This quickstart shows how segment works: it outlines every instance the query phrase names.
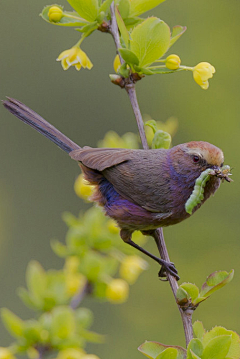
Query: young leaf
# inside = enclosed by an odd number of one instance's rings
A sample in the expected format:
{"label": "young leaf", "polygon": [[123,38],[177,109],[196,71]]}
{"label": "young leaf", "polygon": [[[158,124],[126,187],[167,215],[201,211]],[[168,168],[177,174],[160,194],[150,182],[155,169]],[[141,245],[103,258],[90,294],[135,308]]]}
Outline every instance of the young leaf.
{"label": "young leaf", "polygon": [[225,359],[229,351],[229,350],[231,343],[231,339],[232,339],[231,335],[223,335],[216,337],[211,340],[204,349],[201,359]]}
{"label": "young leaf", "polygon": [[179,286],[184,289],[188,294],[189,296],[192,300],[192,302],[197,298],[199,294],[199,290],[197,286],[195,284],[189,283],[184,283]]}
{"label": "young leaf", "polygon": [[183,288],[179,287],[177,290],[176,297],[178,305],[183,306],[187,304],[188,302],[188,298],[189,300],[188,294]]}
{"label": "young leaf", "polygon": [[167,149],[170,147],[171,141],[171,136],[167,132],[160,130],[156,131],[156,132],[152,141],[152,149],[158,149],[160,148]]}
{"label": "young leaf", "polygon": [[27,269],[26,274],[26,278],[27,286],[30,292],[33,296],[37,298],[41,298],[44,294],[46,289],[46,279],[47,281],[46,273],[40,264],[36,261],[31,261],[28,266]]}
{"label": "young leaf", "polygon": [[146,12],[152,9],[157,6],[161,3],[165,1],[166,0],[131,0],[130,5],[130,12],[129,16],[138,16],[145,12]]}
{"label": "young leaf", "polygon": [[195,321],[193,325],[193,330],[195,335],[198,339],[202,340],[206,332],[201,321]]}
{"label": "young leaf", "polygon": [[[79,18],[79,14],[77,12],[73,12],[63,11],[63,15],[60,21],[56,22],[50,21],[49,18],[48,14],[49,10],[52,6],[52,5],[45,7],[40,15],[45,21],[54,25],[63,26],[74,26],[74,27],[78,26],[82,26],[88,23],[87,22],[87,21],[80,17]],[[62,8],[61,6],[58,7]]]}
{"label": "young leaf", "polygon": [[[151,358],[155,359],[157,358],[159,359],[159,355],[164,351],[169,348],[175,348],[177,351],[177,359],[185,359],[186,357],[186,350],[183,348],[179,346],[169,346],[156,342],[150,341],[146,341],[146,342],[139,346],[138,350],[148,357]],[[166,359],[166,357],[163,358]]]}
{"label": "young leaf", "polygon": [[145,126],[149,126],[151,129],[152,127],[152,129],[154,133],[155,134],[157,130],[157,126],[156,121],[152,119],[153,120],[150,120],[146,122],[145,121]]}
{"label": "young leaf", "polygon": [[155,17],[150,17],[134,28],[131,34],[131,42],[130,40],[131,49],[139,59],[139,67],[145,67],[151,64],[164,55],[164,54],[168,49],[170,42],[170,30],[167,24],[161,20]]}
{"label": "young leaf", "polygon": [[6,308],[2,308],[1,311],[1,318],[3,323],[9,332],[15,337],[21,337],[23,333],[24,323],[21,319],[9,310]]}
{"label": "young leaf", "polygon": [[231,270],[229,273],[225,271],[217,271],[208,276],[206,281],[203,285],[200,294],[200,296],[204,297],[208,297],[209,296],[216,291],[224,286],[232,280],[234,275],[234,270]]}
{"label": "young leaf", "polygon": [[99,9],[99,13],[103,12],[108,13],[108,12],[110,8],[110,6],[113,0],[107,0],[105,1],[101,4],[101,5]]}
{"label": "young leaf", "polygon": [[120,0],[118,5],[118,9],[121,15],[122,19],[128,18],[130,10],[130,1],[128,0]]}
{"label": "young leaf", "polygon": [[61,339],[65,339],[69,338],[74,331],[75,329],[75,320],[74,315],[75,315],[73,311],[70,307],[64,306],[59,306],[54,309],[52,313],[52,321],[51,334],[52,338],[56,340]]}
{"label": "young leaf", "polygon": [[202,341],[204,346],[206,347],[211,340],[217,337],[222,336],[231,336],[231,344],[229,350],[227,354],[228,357],[234,359],[239,359],[240,357],[240,339],[239,335],[235,332],[219,326],[216,326],[204,335]]}
{"label": "young leaf", "polygon": [[178,353],[177,349],[175,348],[168,348],[166,349],[155,358],[157,359],[177,359]]}
{"label": "young leaf", "polygon": [[202,357],[203,349],[204,351],[203,345],[200,339],[193,338],[190,342],[189,342],[187,350],[187,358],[192,359],[193,355],[191,354],[193,353],[199,357],[201,358]]}
{"label": "young leaf", "polygon": [[131,51],[127,49],[119,49],[119,52],[122,57],[126,63],[134,65],[138,65],[139,64],[139,60],[135,54]]}
{"label": "young leaf", "polygon": [[118,26],[119,30],[121,34],[121,36],[124,42],[124,44],[128,49],[129,43],[129,39],[130,41],[128,30],[127,30],[123,20],[117,7],[116,8],[115,13]]}
{"label": "young leaf", "polygon": [[170,45],[169,47],[171,47],[181,36],[186,30],[188,28],[185,26],[176,25],[178,26],[174,26],[171,34]]}
{"label": "young leaf", "polygon": [[75,9],[80,16],[86,20],[91,22],[95,21],[98,15],[98,0],[67,0],[70,5]]}

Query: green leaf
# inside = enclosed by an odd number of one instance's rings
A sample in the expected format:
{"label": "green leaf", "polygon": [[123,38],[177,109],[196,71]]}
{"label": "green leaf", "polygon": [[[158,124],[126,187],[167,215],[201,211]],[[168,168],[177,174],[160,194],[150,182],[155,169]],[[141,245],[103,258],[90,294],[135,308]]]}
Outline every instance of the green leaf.
{"label": "green leaf", "polygon": [[155,17],[150,17],[134,28],[131,34],[132,39],[130,42],[131,49],[139,59],[139,67],[145,67],[151,64],[164,55],[164,54],[168,49],[170,42],[170,30],[167,24],[161,20]]}
{"label": "green leaf", "polygon": [[33,296],[37,298],[41,298],[44,294],[46,289],[46,280],[47,280],[45,271],[44,270],[40,264],[36,261],[31,261],[28,266],[27,269],[26,274],[26,278],[27,286],[30,292]]}
{"label": "green leaf", "polygon": [[75,329],[75,321],[74,314],[73,310],[69,307],[65,306],[59,306],[54,309],[52,313],[52,321],[51,334],[52,338],[56,340],[61,339],[61,340],[69,338],[73,333]]}
{"label": "green leaf", "polygon": [[124,19],[124,21],[125,25],[127,29],[127,30],[131,30],[131,32],[133,28],[144,21],[144,19],[137,17],[130,17],[126,19]]}
{"label": "green leaf", "polygon": [[126,66],[126,63],[123,64],[123,66],[122,64],[118,70],[118,72],[122,77],[127,78],[129,77],[130,71]]}
{"label": "green leaf", "polygon": [[130,1],[128,0],[120,0],[118,5],[118,9],[121,15],[122,19],[128,18],[130,10]]}
{"label": "green leaf", "polygon": [[216,291],[224,286],[232,280],[234,275],[234,270],[231,270],[229,273],[225,271],[217,271],[208,276],[206,281],[203,285],[200,294],[200,296],[204,297],[208,297],[209,296]]}
{"label": "green leaf", "polygon": [[[160,358],[162,359],[163,358],[158,356],[167,349],[170,348],[175,348],[177,351],[177,355],[176,359],[185,359],[186,357],[186,350],[183,348],[179,346],[169,346],[156,342],[150,341],[146,341],[146,342],[139,346],[138,350],[148,357],[153,359]],[[167,356],[165,356],[164,359],[167,359]],[[171,359],[173,358],[171,357],[170,357]]]}
{"label": "green leaf", "polygon": [[130,5],[130,16],[138,16],[145,12],[146,12],[152,9],[157,6],[161,3],[165,1],[166,0],[131,0]]}
{"label": "green leaf", "polygon": [[202,340],[204,336],[206,331],[205,330],[203,326],[203,323],[200,321],[195,321],[193,325],[193,330],[195,335],[198,339]]}
{"label": "green leaf", "polygon": [[24,323],[21,319],[9,310],[6,308],[2,308],[1,311],[1,318],[3,323],[8,331],[15,337],[21,337],[23,333]]}
{"label": "green leaf", "polygon": [[40,323],[38,321],[34,320],[29,320],[24,323],[24,330],[23,335],[26,340],[28,345],[32,345],[39,342],[41,339],[41,332],[42,328]]}
{"label": "green leaf", "polygon": [[99,13],[103,12],[108,13],[112,2],[114,0],[107,0],[105,1],[101,4],[101,5],[99,9]]}
{"label": "green leaf", "polygon": [[178,26],[174,26],[172,32],[170,42],[170,46],[168,47],[171,47],[182,35],[187,29],[187,28],[188,27],[184,26],[176,25]]}
{"label": "green leaf", "polygon": [[105,336],[92,331],[84,330],[80,330],[79,333],[79,335],[87,341],[89,342],[96,343],[103,343],[105,340]]}
{"label": "green leaf", "polygon": [[143,125],[148,126],[151,128],[152,128],[154,134],[156,133],[157,129],[157,125],[156,121],[152,119],[153,120],[150,120],[144,123],[146,124]]}
{"label": "green leaf", "polygon": [[84,26],[80,29],[75,29],[78,31],[85,34],[82,36],[86,37],[89,36],[92,32],[96,30],[98,27],[97,21],[95,21],[91,23]]}
{"label": "green leaf", "polygon": [[218,337],[224,335],[231,336],[231,344],[229,350],[227,354],[228,357],[234,359],[239,359],[240,357],[240,339],[239,335],[235,332],[219,326],[216,326],[204,335],[203,340],[203,345],[206,346],[213,338]]}
{"label": "green leaf", "polygon": [[227,355],[228,354],[231,343],[232,336],[230,335],[222,335],[214,338],[208,343],[203,352],[202,359],[224,359]]}
{"label": "green leaf", "polygon": [[126,63],[134,65],[138,65],[139,64],[139,60],[135,54],[130,50],[126,49],[119,49],[119,52],[122,57]]}
{"label": "green leaf", "polygon": [[188,303],[188,298],[189,300],[188,294],[183,288],[179,287],[177,290],[176,297],[178,305],[183,306]]}
{"label": "green leaf", "polygon": [[[49,21],[49,19],[48,15],[49,9],[54,5],[50,5],[45,7],[40,15],[45,21],[51,24],[61,26],[74,26],[74,27],[78,26],[82,26],[86,24],[88,22],[80,17],[79,16],[77,12],[71,12],[65,11],[63,12],[63,16],[59,22],[57,22]],[[59,5],[56,5],[60,7],[59,8],[63,9],[63,7]]]}
{"label": "green leaf", "polygon": [[156,131],[156,132],[152,141],[152,149],[158,149],[160,148],[167,149],[170,147],[171,141],[171,136],[167,132],[160,130]]}
{"label": "green leaf", "polygon": [[199,294],[199,290],[197,286],[195,284],[189,283],[184,283],[179,286],[184,289],[188,294],[189,296],[192,300],[192,302],[197,298]]}
{"label": "green leaf", "polygon": [[76,309],[75,312],[76,324],[79,328],[83,328],[85,329],[90,327],[93,321],[93,314],[91,310],[90,309],[81,307],[81,308]]}
{"label": "green leaf", "polygon": [[178,352],[176,348],[168,348],[166,349],[155,358],[157,359],[176,359],[178,355]]}
{"label": "green leaf", "polygon": [[63,244],[60,242],[56,240],[51,240],[50,244],[53,251],[57,256],[62,257],[66,257],[68,253],[67,247]]}
{"label": "green leaf", "polygon": [[144,68],[138,66],[134,66],[135,71],[140,74],[148,75],[152,75],[154,74],[150,69]]}
{"label": "green leaf", "polygon": [[200,339],[193,338],[190,342],[189,342],[187,350],[187,359],[192,359],[193,357],[192,353],[193,353],[199,357],[201,358],[202,357],[203,349],[204,351],[203,345]]}
{"label": "green leaf", "polygon": [[128,31],[121,16],[119,11],[117,7],[115,9],[115,13],[118,26],[119,30],[121,34],[121,36],[124,42],[124,44],[128,49],[129,44],[129,40],[130,40]]}
{"label": "green leaf", "polygon": [[67,0],[70,5],[75,9],[80,16],[88,21],[92,22],[95,21],[98,15],[98,0]]}
{"label": "green leaf", "polygon": [[196,355],[191,349],[190,352],[188,356],[187,355],[187,359],[202,359],[197,355]]}

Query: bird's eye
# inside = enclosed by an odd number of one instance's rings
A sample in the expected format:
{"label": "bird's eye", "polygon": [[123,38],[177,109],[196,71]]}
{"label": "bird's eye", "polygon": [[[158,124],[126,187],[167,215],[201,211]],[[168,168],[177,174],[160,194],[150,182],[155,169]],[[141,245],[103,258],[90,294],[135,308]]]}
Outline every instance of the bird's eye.
{"label": "bird's eye", "polygon": [[200,159],[200,157],[196,155],[193,156],[193,161],[194,163],[198,163]]}

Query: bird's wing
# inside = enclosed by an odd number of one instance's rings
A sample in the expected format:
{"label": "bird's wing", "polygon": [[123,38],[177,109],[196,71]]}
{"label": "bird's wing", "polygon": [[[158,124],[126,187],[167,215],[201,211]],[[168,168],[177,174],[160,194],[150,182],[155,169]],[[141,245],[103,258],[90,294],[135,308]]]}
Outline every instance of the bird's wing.
{"label": "bird's wing", "polygon": [[80,149],[73,151],[69,153],[72,159],[82,162],[85,166],[90,168],[101,172],[106,169],[110,167],[114,166],[131,159],[131,154],[133,150],[126,149],[104,148],[97,148],[85,147]]}
{"label": "bird's wing", "polygon": [[70,152],[70,156],[75,160],[79,161],[89,168],[102,172],[104,176],[114,187],[117,192],[123,197],[149,211],[169,215],[169,188],[168,184],[169,180],[164,172],[162,166],[163,160],[166,155],[165,150],[150,150],[146,151],[142,150],[120,149],[110,148],[95,148],[86,147]]}

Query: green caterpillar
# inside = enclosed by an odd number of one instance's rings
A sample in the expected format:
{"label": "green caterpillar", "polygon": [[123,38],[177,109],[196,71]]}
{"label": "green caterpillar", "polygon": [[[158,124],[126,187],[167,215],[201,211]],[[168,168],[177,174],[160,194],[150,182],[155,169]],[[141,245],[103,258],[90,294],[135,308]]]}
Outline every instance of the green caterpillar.
{"label": "green caterpillar", "polygon": [[202,172],[200,176],[196,179],[194,189],[191,195],[185,204],[185,209],[187,213],[192,214],[193,209],[204,199],[204,189],[207,182],[210,178],[211,175],[215,175],[220,178],[224,180],[224,179],[229,182],[232,180],[227,176],[230,175],[230,166],[226,165],[222,167],[220,171],[216,172],[215,172],[211,169],[207,169],[203,172]]}
{"label": "green caterpillar", "polygon": [[185,209],[187,213],[192,214],[193,209],[204,199],[204,189],[207,182],[210,178],[210,174],[214,173],[212,169],[206,169],[205,171],[201,173],[201,175],[196,179],[194,189],[191,195],[185,204]]}

